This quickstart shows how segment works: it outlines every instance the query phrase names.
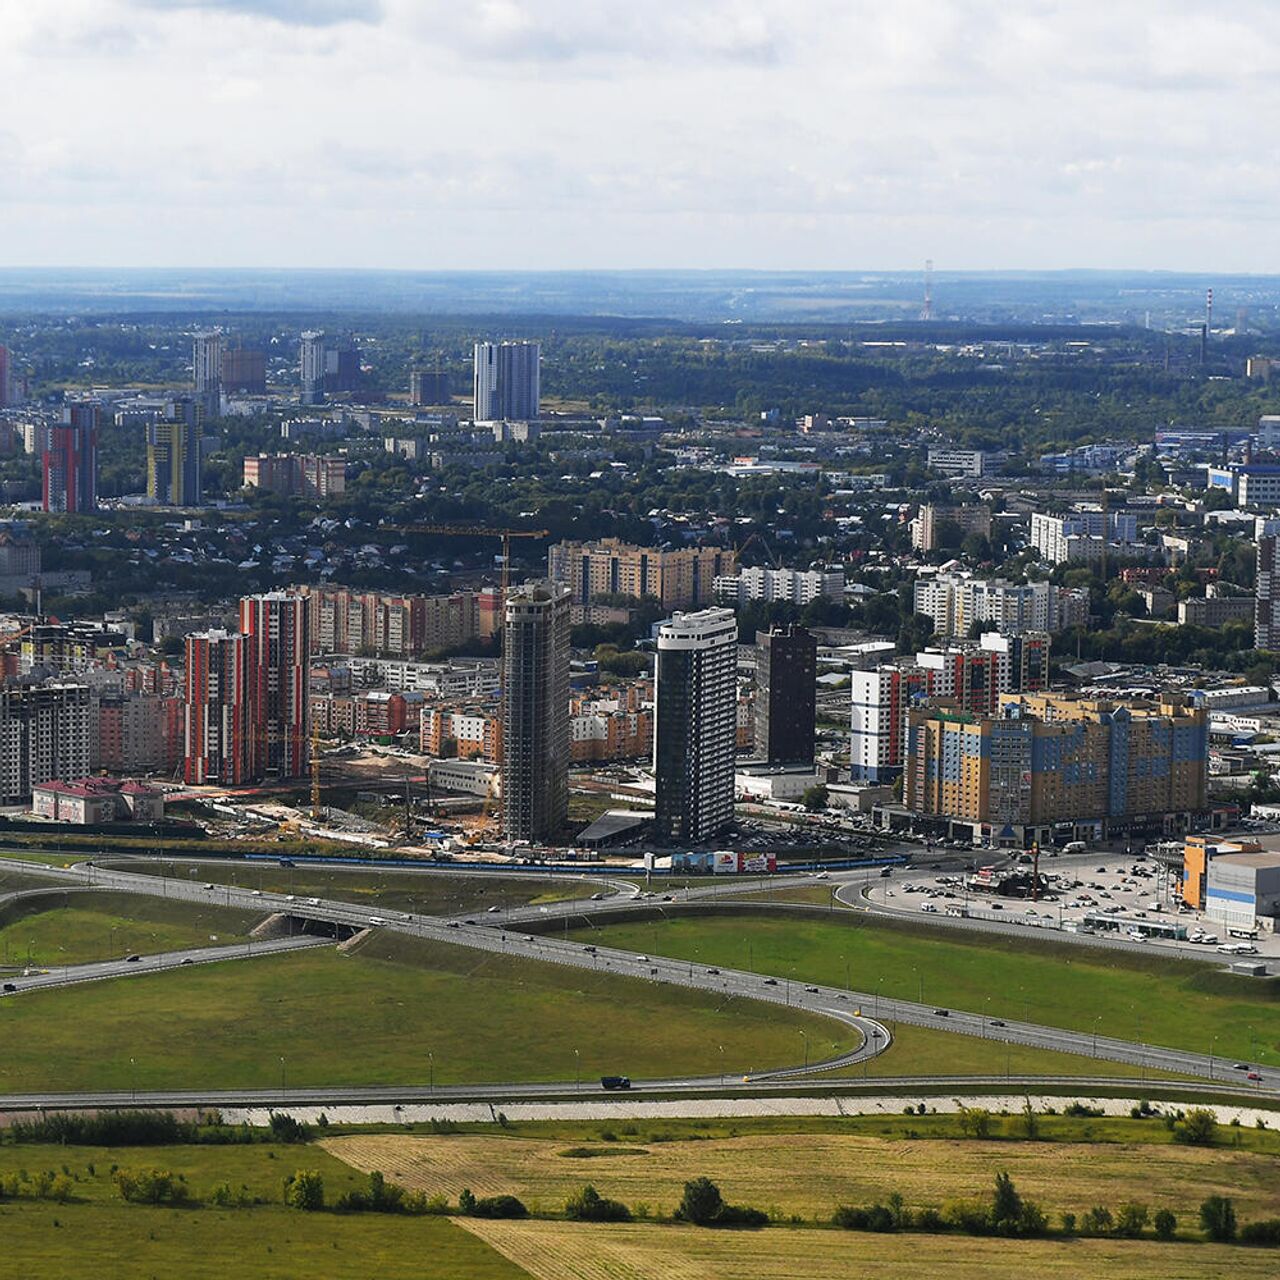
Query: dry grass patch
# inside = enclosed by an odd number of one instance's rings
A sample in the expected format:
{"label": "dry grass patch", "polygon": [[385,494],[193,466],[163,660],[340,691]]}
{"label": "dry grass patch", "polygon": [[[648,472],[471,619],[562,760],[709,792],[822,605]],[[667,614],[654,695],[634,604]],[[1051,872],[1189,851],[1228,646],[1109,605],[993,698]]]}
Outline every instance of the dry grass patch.
{"label": "dry grass patch", "polygon": [[566,1142],[501,1135],[363,1135],[331,1139],[322,1144],[329,1153],[364,1171],[380,1170],[390,1179],[453,1199],[464,1185],[478,1194],[513,1193],[530,1205],[557,1211],[569,1195],[590,1180],[602,1195],[667,1211],[675,1207],[686,1179],[703,1174],[715,1180],[731,1201],[826,1220],[838,1204],[871,1202],[897,1190],[911,1207],[939,1207],[945,1199],[989,1194],[996,1170],[1008,1170],[1022,1194],[1038,1201],[1052,1214],[1136,1200],[1191,1218],[1206,1195],[1231,1195],[1242,1218],[1280,1216],[1280,1183],[1274,1157],[1243,1151],[1119,1143],[1095,1144],[893,1139],[834,1133],[774,1134],[686,1141],[646,1142],[646,1135],[661,1130],[661,1121],[638,1123],[639,1133],[622,1135],[626,1150],[644,1147],[649,1154],[594,1154],[589,1157],[565,1157]]}
{"label": "dry grass patch", "polygon": [[465,1219],[458,1222],[538,1280],[743,1280],[847,1280],[851,1277],[899,1280],[935,1272],[953,1280],[1019,1280],[1049,1278],[1105,1277],[1119,1280],[1275,1280],[1275,1258],[1269,1252],[1226,1247],[1097,1240],[1023,1241],[906,1235],[894,1236],[774,1228],[749,1233],[642,1224],[595,1226],[537,1221],[516,1223]]}

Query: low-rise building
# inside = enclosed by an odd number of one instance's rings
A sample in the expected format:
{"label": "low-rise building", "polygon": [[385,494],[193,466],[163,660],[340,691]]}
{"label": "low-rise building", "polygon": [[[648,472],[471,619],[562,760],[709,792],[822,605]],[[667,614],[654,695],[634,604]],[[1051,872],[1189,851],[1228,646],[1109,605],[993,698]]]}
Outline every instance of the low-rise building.
{"label": "low-rise building", "polygon": [[32,813],[36,816],[76,825],[96,825],[119,822],[155,823],[164,820],[164,793],[135,781],[125,781],[96,777],[86,777],[69,781],[54,781],[38,784],[32,789]]}

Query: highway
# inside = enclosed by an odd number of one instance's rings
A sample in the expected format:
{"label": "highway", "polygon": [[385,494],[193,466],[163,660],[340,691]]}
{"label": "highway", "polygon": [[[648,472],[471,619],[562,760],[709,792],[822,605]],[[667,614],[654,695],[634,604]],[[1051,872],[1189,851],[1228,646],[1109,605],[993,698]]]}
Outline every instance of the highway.
{"label": "highway", "polygon": [[[1044,1026],[1024,1021],[1002,1021],[960,1010],[940,1010],[923,1003],[890,999],[874,993],[818,986],[734,969],[718,969],[657,955],[649,956],[519,931],[517,920],[531,917],[527,907],[473,918],[474,922],[378,911],[334,901],[290,900],[290,896],[221,886],[211,889],[191,881],[83,866],[53,870],[58,877],[126,892],[286,914],[355,928],[383,928],[413,936],[492,952],[691,988],[730,998],[749,998],[828,1017],[858,1029],[865,1040],[855,1053],[823,1063],[822,1046],[804,1043],[808,1067],[779,1067],[735,1084],[735,1090],[770,1089],[784,1075],[794,1087],[795,1075],[855,1064],[887,1048],[895,1024],[902,1023],[1034,1048],[1070,1052],[1149,1071],[1166,1071],[1236,1086],[1239,1091],[1280,1092],[1280,1069],[1262,1068],[1259,1081],[1251,1082],[1220,1057]],[[551,904],[563,913],[603,915],[637,907],[633,901]],[[704,1091],[721,1087],[719,1079],[675,1082],[646,1082],[645,1087]],[[680,893],[680,901],[715,895],[716,885]],[[511,1086],[503,1086],[502,1096],[516,1096]],[[644,905],[662,906],[661,900],[647,899]],[[531,1087],[564,1090],[565,1085]],[[536,911],[539,921],[553,913]]]}

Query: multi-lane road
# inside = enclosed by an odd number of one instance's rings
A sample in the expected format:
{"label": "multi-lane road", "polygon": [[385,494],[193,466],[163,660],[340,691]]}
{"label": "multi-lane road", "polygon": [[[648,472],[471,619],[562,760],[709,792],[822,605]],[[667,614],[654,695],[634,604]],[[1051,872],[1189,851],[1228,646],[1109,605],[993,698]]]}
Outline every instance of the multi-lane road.
{"label": "multi-lane road", "polygon": [[[372,909],[343,902],[206,884],[85,865],[67,869],[21,865],[67,882],[93,885],[118,891],[283,914],[354,930],[381,929],[502,954],[701,990],[727,998],[749,998],[829,1018],[857,1031],[861,1042],[853,1052],[833,1057],[830,1046],[803,1040],[804,1065],[773,1064],[748,1078],[730,1077],[734,1090],[772,1090],[783,1079],[793,1088],[799,1076],[857,1064],[885,1050],[899,1022],[1003,1043],[1090,1056],[1145,1071],[1171,1072],[1259,1093],[1280,1092],[1280,1069],[1260,1068],[1258,1081],[1250,1081],[1220,1057],[1018,1021],[995,1020],[976,1013],[887,998],[874,993],[800,983],[789,978],[708,966],[657,955],[645,955],[524,931],[560,916],[608,916],[642,906],[660,909],[686,901],[697,902],[724,892],[718,885],[671,893],[672,902],[616,896],[599,901],[577,900],[540,908],[516,907],[477,916],[453,919]],[[721,1077],[643,1082],[645,1088],[689,1093],[721,1089],[727,1082]],[[162,1095],[172,1105],[242,1101],[249,1095],[179,1092]],[[501,1097],[573,1093],[574,1085],[496,1086]],[[311,1100],[384,1100],[399,1089],[377,1095],[357,1089],[308,1092]],[[147,970],[141,962],[114,961],[99,978]],[[203,961],[228,959],[242,948],[199,948]],[[29,1099],[4,1098],[0,1106],[36,1105]],[[449,1096],[480,1097],[484,1091],[468,1088]],[[66,1098],[44,1097],[43,1105],[71,1102]],[[35,980],[16,978],[19,993]],[[259,955],[269,944],[255,941],[252,952]],[[148,1102],[160,1102],[161,1095],[147,1095]],[[85,1096],[76,1105],[96,1105]]]}

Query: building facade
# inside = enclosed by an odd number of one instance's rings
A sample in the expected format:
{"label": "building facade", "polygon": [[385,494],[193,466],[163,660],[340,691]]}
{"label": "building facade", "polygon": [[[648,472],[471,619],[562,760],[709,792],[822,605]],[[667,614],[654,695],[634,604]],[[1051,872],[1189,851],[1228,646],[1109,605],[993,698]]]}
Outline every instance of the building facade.
{"label": "building facade", "polygon": [[816,711],[817,641],[813,634],[801,627],[790,625],[756,633],[757,650],[754,745],[755,755],[771,764],[783,765],[812,764],[814,759]]}
{"label": "building facade", "polygon": [[347,459],[339,455],[281,454],[246,456],[243,462],[243,482],[246,487],[256,487],[275,493],[318,499],[340,494],[345,491]]}
{"label": "building facade", "polygon": [[201,405],[205,418],[213,418],[220,415],[222,395],[223,343],[221,330],[197,330],[193,335],[193,382],[195,398]]}
{"label": "building facade", "polygon": [[92,694],[89,685],[47,682],[28,686],[0,686],[0,804],[11,805],[26,802],[35,786],[52,781],[69,781],[87,776],[90,771],[92,716]]}
{"label": "building facade", "polygon": [[820,599],[842,602],[844,597],[845,579],[843,570],[816,569],[812,570],[770,569],[753,567],[739,569],[736,575],[716,577],[714,584],[716,602],[729,606],[752,601],[781,601],[803,606]]}
{"label": "building facade", "polygon": [[42,507],[45,512],[72,513],[94,512],[97,507],[97,457],[101,406],[95,401],[83,401],[64,406],[61,423],[42,429]]}
{"label": "building facade", "polygon": [[1280,536],[1268,534],[1258,538],[1256,556],[1255,615],[1255,647],[1264,650],[1280,650]]}
{"label": "building facade", "polygon": [[696,547],[667,550],[634,546],[613,538],[592,542],[563,542],[552,546],[548,553],[548,577],[568,587],[574,604],[589,605],[599,596],[612,595],[656,598],[666,610],[688,610],[713,603],[717,577],[732,577],[736,571],[736,555],[732,550],[716,547]]}
{"label": "building facade", "polygon": [[737,622],[731,609],[716,608],[677,614],[659,627],[655,684],[654,764],[656,779],[655,833],[662,843],[700,843],[711,839],[733,820],[737,695]]}
{"label": "building facade", "polygon": [[1042,560],[1050,563],[1091,562],[1099,561],[1108,553],[1115,555],[1134,555],[1138,547],[1137,518],[1133,513],[1119,512],[1104,513],[1099,510],[1075,512],[1069,515],[1057,516],[1041,513],[1032,513],[1030,525],[1030,541]]}
{"label": "building facade", "polygon": [[325,335],[323,331],[303,331],[300,336],[300,402],[304,405],[318,405],[324,403],[326,363]]}
{"label": "building facade", "polygon": [[185,640],[186,663],[184,673],[184,781],[194,785],[216,783],[229,786],[241,786],[254,778],[250,738],[248,697],[249,681],[249,649],[244,635],[220,630],[189,634]]}
{"label": "building facade", "polygon": [[354,654],[407,659],[431,650],[491,639],[498,628],[499,591],[459,592],[448,596],[398,595],[356,591],[338,586],[300,586],[294,590],[307,598],[311,619],[310,640],[314,654]]}
{"label": "building facade", "polygon": [[192,399],[174,401],[166,420],[150,422],[146,425],[147,497],[162,505],[183,506],[199,506],[202,499],[201,465],[202,407]]}
{"label": "building facade", "polygon": [[1047,581],[1018,584],[1001,579],[982,579],[966,571],[919,578],[914,586],[914,612],[932,618],[937,634],[945,638],[968,638],[974,625],[1006,635],[1018,635],[1030,631],[1054,633],[1068,628],[1087,625],[1089,613],[1089,595],[1087,589],[1059,587]]}
{"label": "building facade", "polygon": [[476,421],[533,420],[540,416],[540,344],[536,342],[481,342],[474,345],[474,379],[473,416]]}
{"label": "building facade", "polygon": [[924,504],[909,525],[912,548],[930,554],[942,546],[942,535],[948,525],[955,525],[962,538],[972,533],[989,538],[992,526],[992,517],[990,508],[980,505],[949,506],[934,504]]}
{"label": "building facade", "polygon": [[505,604],[502,667],[503,742],[501,780],[503,837],[508,841],[539,841],[553,838],[566,822],[568,810],[569,720],[569,593],[550,581],[533,581],[509,591]]}
{"label": "building facade", "polygon": [[310,752],[310,678],[309,621],[306,598],[296,594],[277,591],[242,598],[240,602],[240,632],[245,638],[245,656],[248,747],[252,776],[281,779],[300,777],[306,773]]}

